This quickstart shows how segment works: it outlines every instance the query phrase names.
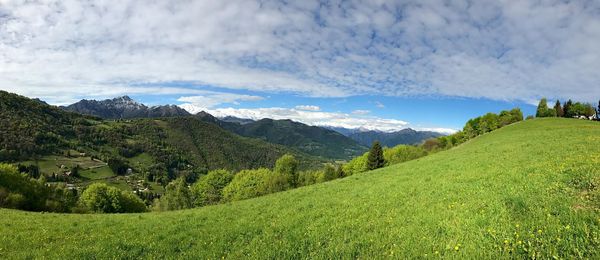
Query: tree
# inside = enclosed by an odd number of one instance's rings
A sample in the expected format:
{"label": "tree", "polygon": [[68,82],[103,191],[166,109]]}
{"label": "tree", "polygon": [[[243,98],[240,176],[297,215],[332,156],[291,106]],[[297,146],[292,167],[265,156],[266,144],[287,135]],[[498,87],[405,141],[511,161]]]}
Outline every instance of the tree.
{"label": "tree", "polygon": [[171,210],[176,210],[192,208],[193,204],[192,194],[185,181],[185,178],[181,177],[171,182],[166,186],[164,195],[160,199],[157,206],[155,205],[158,209],[162,211]]}
{"label": "tree", "polygon": [[563,106],[563,116],[569,118],[574,116],[572,109],[573,104],[571,100],[569,99]]}
{"label": "tree", "polygon": [[517,122],[523,121],[523,115],[522,111],[518,108],[513,108],[515,109],[510,110],[510,114],[513,116],[512,119],[512,123]]}
{"label": "tree", "polygon": [[479,117],[472,119],[468,120],[463,129],[466,138],[469,139],[476,137],[478,134],[479,136],[479,125],[480,117]]}
{"label": "tree", "polygon": [[0,164],[0,207],[12,208],[24,210],[37,211],[41,211],[46,209],[46,203],[49,196],[49,188],[43,184],[34,179],[32,179],[26,174],[20,173],[16,167],[8,164]]}
{"label": "tree", "polygon": [[481,117],[479,125],[479,134],[483,134],[495,130],[499,127],[499,116],[493,113],[488,113]]}
{"label": "tree", "polygon": [[79,199],[80,206],[91,212],[100,213],[125,213],[142,212],[146,211],[146,207],[144,203],[140,198],[129,192],[119,190],[118,188],[112,187],[104,183],[95,183],[88,186]]}
{"label": "tree", "polygon": [[383,149],[378,141],[375,141],[372,146],[369,152],[369,154],[367,160],[367,165],[369,170],[372,170],[380,168],[385,166],[385,161],[383,153]]}
{"label": "tree", "polygon": [[110,158],[107,163],[109,167],[115,174],[120,175],[125,175],[127,172],[128,167],[124,161],[117,158]]}
{"label": "tree", "polygon": [[191,188],[192,193],[194,196],[194,205],[199,206],[211,205],[219,203],[222,199],[222,193],[224,188],[233,180],[234,174],[229,171],[225,170],[216,170],[214,171],[210,171],[207,175],[200,178]]}
{"label": "tree", "polygon": [[599,99],[598,108],[596,112],[596,116],[595,118],[600,121],[600,101]]}
{"label": "tree", "polygon": [[589,118],[590,117],[592,117],[595,113],[596,112],[594,108],[591,104],[587,103],[589,104],[585,104],[584,115]]}
{"label": "tree", "polygon": [[564,111],[559,100],[557,100],[555,104],[554,108],[556,112],[556,116],[559,117],[563,117],[564,115]]}
{"label": "tree", "polygon": [[[437,138],[432,138],[425,140],[425,141],[422,145],[423,148],[427,151],[433,151],[439,148],[440,146],[440,140]],[[473,137],[477,136],[478,135],[474,135]]]}
{"label": "tree", "polygon": [[546,98],[542,98],[539,103],[536,112],[536,117],[544,117],[548,108],[547,106],[547,102]]}
{"label": "tree", "polygon": [[333,165],[329,163],[324,166],[323,170],[322,170],[318,173],[316,181],[319,183],[329,181],[338,178],[337,175],[336,169]]}
{"label": "tree", "polygon": [[295,187],[297,182],[297,174],[298,162],[293,155],[287,154],[284,155],[276,161],[274,171],[275,174],[280,174],[284,176],[288,179],[290,186]]}

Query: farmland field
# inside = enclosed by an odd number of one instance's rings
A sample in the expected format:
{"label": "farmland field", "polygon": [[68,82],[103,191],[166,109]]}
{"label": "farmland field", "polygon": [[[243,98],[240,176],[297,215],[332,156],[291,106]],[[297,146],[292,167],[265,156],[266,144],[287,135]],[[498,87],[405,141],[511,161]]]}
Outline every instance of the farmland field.
{"label": "farmland field", "polygon": [[333,181],[242,201],[196,209],[161,213],[88,215],[36,213],[0,209],[0,258],[192,258],[312,258],[419,258],[423,257],[444,258],[600,258],[600,123],[581,120],[559,119],[536,119],[514,124],[481,136],[453,149],[411,161]]}

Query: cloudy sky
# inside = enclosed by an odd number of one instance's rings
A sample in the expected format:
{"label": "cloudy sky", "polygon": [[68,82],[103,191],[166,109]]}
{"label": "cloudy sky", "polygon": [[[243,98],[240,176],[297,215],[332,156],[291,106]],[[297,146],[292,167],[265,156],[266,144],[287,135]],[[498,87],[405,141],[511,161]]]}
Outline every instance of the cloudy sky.
{"label": "cloudy sky", "polygon": [[107,1],[34,1],[0,0],[0,89],[42,99],[57,105],[71,103],[83,98],[98,100],[127,94],[146,104],[179,104],[191,111],[205,110],[221,116],[289,118],[308,123],[351,127],[366,126],[386,130],[410,127],[422,129],[459,129],[469,117],[518,106],[530,114],[533,104],[541,97],[597,102],[600,97],[600,1],[517,0],[437,1],[424,0],[404,1],[256,1],[252,0],[204,1],[161,1],[131,0]]}

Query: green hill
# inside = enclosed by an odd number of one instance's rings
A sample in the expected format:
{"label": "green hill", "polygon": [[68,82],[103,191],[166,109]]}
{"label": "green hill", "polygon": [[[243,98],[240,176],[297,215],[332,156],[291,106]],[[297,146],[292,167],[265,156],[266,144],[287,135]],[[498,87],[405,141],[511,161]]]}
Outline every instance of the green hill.
{"label": "green hill", "polygon": [[600,123],[566,119],[537,119],[514,124],[481,136],[453,149],[404,163],[342,179],[233,203],[175,212],[117,215],[44,214],[1,209],[0,217],[0,258],[222,258],[319,258],[441,258],[600,258]]}

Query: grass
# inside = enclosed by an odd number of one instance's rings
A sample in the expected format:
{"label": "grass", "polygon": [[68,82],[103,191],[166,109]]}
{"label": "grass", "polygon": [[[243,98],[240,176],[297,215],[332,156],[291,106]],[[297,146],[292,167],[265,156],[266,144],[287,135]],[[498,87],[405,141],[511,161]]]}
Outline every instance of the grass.
{"label": "grass", "polygon": [[93,168],[89,168],[85,170],[81,170],[79,173],[84,179],[91,180],[98,180],[110,178],[116,176],[110,168],[111,167],[105,166],[99,166],[101,167]]}
{"label": "grass", "polygon": [[155,162],[151,155],[147,153],[142,153],[128,159],[129,165],[135,169],[143,169],[151,165]]}
{"label": "grass", "polygon": [[238,202],[190,210],[160,213],[112,215],[75,215],[33,213],[0,209],[0,258],[234,258],[318,258],[474,258],[497,259],[520,258],[600,258],[600,123],[565,119],[537,119],[518,123],[479,137],[453,149],[412,161],[334,181]]}
{"label": "grass", "polygon": [[[53,155],[41,157],[38,161],[31,161],[19,162],[25,165],[33,164],[37,164],[42,174],[49,176],[55,173],[61,173],[68,170],[66,169],[61,169],[61,164],[69,168],[69,169],[76,165],[80,165],[81,169],[86,169],[104,166],[106,164],[100,161],[95,160],[91,160],[90,156],[74,157],[69,157]],[[72,151],[71,154],[75,154],[79,155],[77,151]]]}

